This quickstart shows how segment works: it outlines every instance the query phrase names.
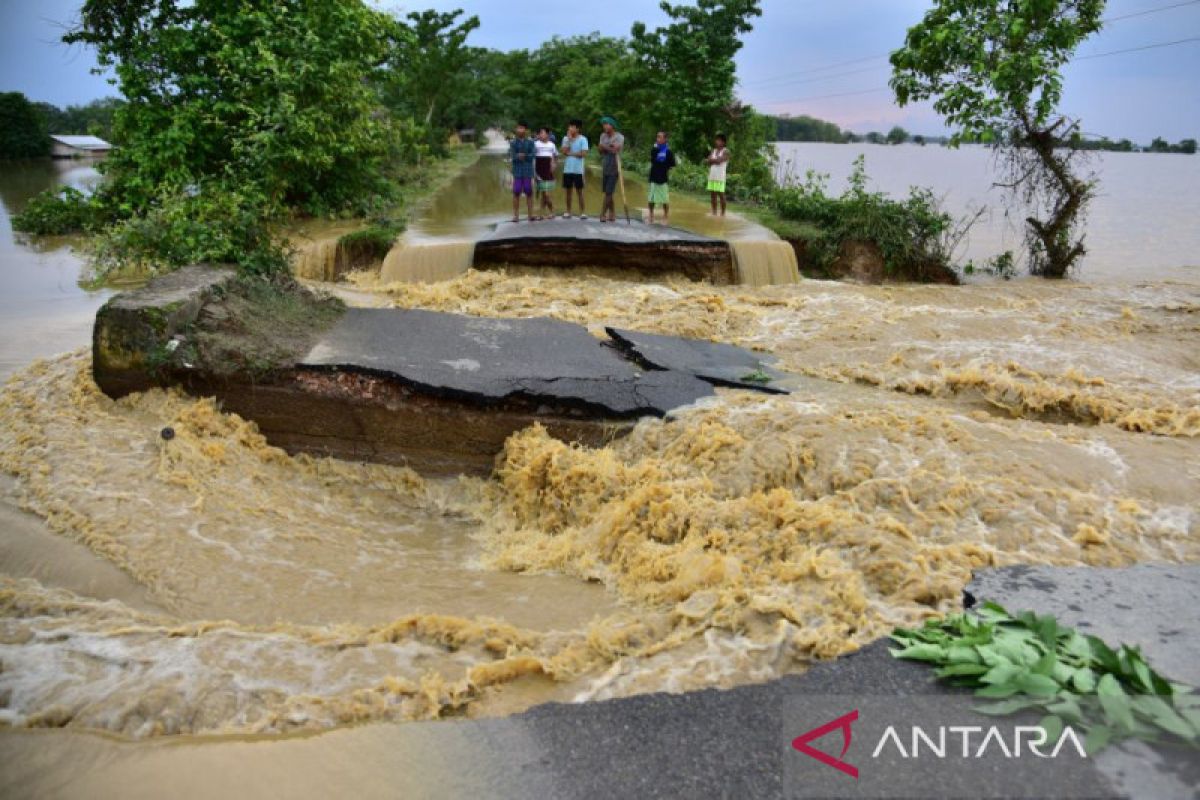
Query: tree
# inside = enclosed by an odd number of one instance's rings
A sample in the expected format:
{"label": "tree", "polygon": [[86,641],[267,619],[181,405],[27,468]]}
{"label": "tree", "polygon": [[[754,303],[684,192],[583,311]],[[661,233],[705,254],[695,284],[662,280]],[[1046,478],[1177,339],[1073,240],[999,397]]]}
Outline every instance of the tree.
{"label": "tree", "polygon": [[224,190],[243,196],[261,196],[266,209],[297,208],[314,213],[349,207],[366,199],[380,186],[381,163],[389,147],[388,119],[375,113],[379,103],[368,81],[387,57],[387,35],[394,21],[357,0],[329,0],[317,3],[294,0],[190,0],[87,0],[81,9],[79,26],[63,39],[96,47],[100,67],[113,69],[126,103],[115,110],[113,127],[121,146],[105,163],[109,178],[102,190],[122,217],[142,212],[165,193]]}
{"label": "tree", "polygon": [[19,92],[0,93],[0,160],[32,158],[47,156],[50,152],[50,144],[45,119],[34,104]]}
{"label": "tree", "polygon": [[926,146],[926,139],[924,135],[917,135],[913,136],[913,142],[920,146]]}
{"label": "tree", "polygon": [[908,141],[910,137],[909,133],[903,128],[899,126],[894,126],[887,135],[887,143],[894,145],[902,144]]}
{"label": "tree", "polygon": [[385,100],[393,111],[409,114],[424,126],[430,146],[440,150],[461,116],[462,105],[457,105],[472,78],[471,61],[472,50],[466,44],[468,37],[481,23],[476,15],[458,22],[464,11],[457,9],[446,13],[429,10],[407,14],[408,26],[398,28],[388,65],[389,70],[385,83]]}
{"label": "tree", "polygon": [[875,144],[883,144],[886,140],[884,135],[878,132],[873,131],[868,133],[865,135],[865,139],[868,143]]}
{"label": "tree", "polygon": [[1193,138],[1189,138],[1187,139],[1183,139],[1178,146],[1178,151],[1185,154],[1195,154],[1197,151],[1197,140]]}
{"label": "tree", "polygon": [[1048,277],[1064,277],[1085,253],[1083,234],[1077,230],[1096,188],[1093,179],[1075,175],[1075,163],[1080,151],[1070,145],[1080,123],[1057,113],[1062,93],[1062,68],[1080,43],[1101,28],[1105,0],[937,0],[921,22],[909,29],[904,46],[891,55],[892,73],[891,86],[900,105],[933,98],[935,108],[956,131],[952,145],[974,136],[996,148],[1005,162],[1010,179],[1005,185],[1032,210],[1026,219],[1031,271]]}
{"label": "tree", "polygon": [[847,141],[847,134],[836,124],[805,115],[772,117],[775,128],[775,141],[793,141],[830,142],[841,143]]}
{"label": "tree", "polygon": [[[649,73],[643,78],[660,96],[671,101],[664,105],[661,123],[672,132],[675,149],[694,160],[706,156],[714,133],[732,127],[736,70],[734,57],[742,46],[739,36],[753,29],[750,20],[762,15],[760,0],[698,0],[695,5],[674,5],[664,0],[659,6],[673,21],[668,25],[650,32],[642,22],[632,25],[632,49],[642,60]],[[737,157],[738,149],[733,146],[731,130],[731,148]]]}
{"label": "tree", "polygon": [[1164,139],[1160,137],[1155,137],[1152,141],[1149,147],[1149,152],[1160,153],[1169,153],[1171,150],[1169,143]]}

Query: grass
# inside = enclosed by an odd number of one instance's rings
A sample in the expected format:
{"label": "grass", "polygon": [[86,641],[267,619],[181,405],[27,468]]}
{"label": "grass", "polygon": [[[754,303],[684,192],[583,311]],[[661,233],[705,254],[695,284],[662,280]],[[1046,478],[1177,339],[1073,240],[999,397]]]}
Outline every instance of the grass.
{"label": "grass", "polygon": [[344,305],[340,300],[311,292],[287,276],[240,276],[202,309],[197,321],[184,334],[183,342],[170,356],[170,367],[196,369],[213,376],[248,375],[257,379],[263,379],[278,371],[289,368],[307,352],[320,334],[331,326],[344,313]]}

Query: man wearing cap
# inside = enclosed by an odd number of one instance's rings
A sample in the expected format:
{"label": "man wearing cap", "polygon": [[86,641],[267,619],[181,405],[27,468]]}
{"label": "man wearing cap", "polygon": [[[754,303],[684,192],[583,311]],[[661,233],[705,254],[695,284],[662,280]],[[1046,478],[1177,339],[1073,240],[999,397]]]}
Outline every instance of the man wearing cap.
{"label": "man wearing cap", "polygon": [[618,123],[612,116],[603,116],[600,121],[604,130],[599,139],[599,148],[601,155],[604,202],[600,217],[600,222],[615,222],[616,215],[614,197],[620,172],[619,158],[624,146],[624,137],[618,130]]}

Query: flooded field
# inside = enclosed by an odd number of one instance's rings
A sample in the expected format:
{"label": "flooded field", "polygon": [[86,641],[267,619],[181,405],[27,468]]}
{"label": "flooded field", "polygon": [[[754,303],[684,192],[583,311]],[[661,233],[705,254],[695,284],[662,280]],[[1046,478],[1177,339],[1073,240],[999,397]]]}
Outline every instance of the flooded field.
{"label": "flooded field", "polygon": [[[0,721],[15,728],[70,728],[145,740],[180,734],[258,736],[324,731],[354,723],[504,714],[547,700],[577,701],[761,681],[849,652],[901,625],[956,609],[972,568],[1017,563],[1113,565],[1200,560],[1200,284],[1144,269],[1133,282],[975,284],[963,287],[868,287],[812,281],[773,287],[718,287],[681,281],[647,284],[593,274],[467,272],[433,284],[397,280],[384,269],[329,288],[353,303],[514,317],[548,315],[598,328],[609,325],[716,340],[772,352],[796,378],[796,393],[771,397],[731,390],[665,420],[645,420],[627,437],[605,448],[571,447],[533,427],[512,436],[489,479],[426,480],[406,469],[289,456],[265,444],[252,425],[202,400],[156,391],[113,402],[91,382],[85,331],[49,361],[36,335],[10,347],[14,364],[0,399],[0,571]],[[11,731],[0,737],[0,749],[13,754],[34,747],[64,757],[116,746],[71,734]],[[411,233],[411,241],[468,238],[480,214],[459,209],[451,191]],[[125,748],[162,763],[199,751],[238,759],[245,742],[187,742],[180,750]],[[335,735],[297,743],[296,759],[313,749],[353,760]],[[14,260],[9,247],[3,274],[43,275],[35,252]],[[387,725],[354,733],[360,745],[388,740]],[[495,215],[507,214],[505,187],[488,189]]]}

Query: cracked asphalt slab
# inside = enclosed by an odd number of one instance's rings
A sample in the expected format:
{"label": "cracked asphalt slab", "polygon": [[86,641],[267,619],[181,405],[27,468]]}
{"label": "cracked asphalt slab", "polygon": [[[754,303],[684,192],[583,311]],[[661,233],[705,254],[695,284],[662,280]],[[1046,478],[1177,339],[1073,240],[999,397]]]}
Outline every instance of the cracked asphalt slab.
{"label": "cracked asphalt slab", "polygon": [[[298,367],[364,372],[389,378],[432,395],[459,399],[486,405],[517,398],[563,406],[606,417],[665,416],[668,412],[714,394],[713,384],[731,385],[721,374],[744,375],[763,357],[731,346],[674,337],[655,337],[661,351],[671,344],[676,352],[689,354],[662,366],[641,364],[611,340],[598,339],[580,325],[547,318],[509,319],[484,318],[415,309],[380,309],[352,308],[317,342]],[[742,388],[776,391],[747,381]]]}

